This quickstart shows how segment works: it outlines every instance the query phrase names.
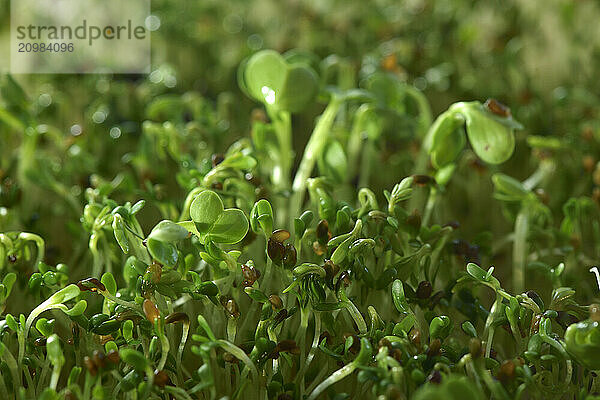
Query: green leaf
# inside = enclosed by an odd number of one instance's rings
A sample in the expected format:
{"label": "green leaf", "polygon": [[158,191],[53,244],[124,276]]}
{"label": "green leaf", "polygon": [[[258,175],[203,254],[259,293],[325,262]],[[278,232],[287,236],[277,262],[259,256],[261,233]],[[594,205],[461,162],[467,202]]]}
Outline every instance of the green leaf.
{"label": "green leaf", "polygon": [[315,311],[324,312],[329,312],[337,310],[344,308],[345,304],[343,302],[331,303],[324,302],[320,302],[318,303],[314,303],[312,306]]}
{"label": "green leaf", "polygon": [[268,237],[272,234],[273,230],[273,212],[271,204],[266,199],[259,199],[254,205],[251,211],[250,216],[250,221],[253,232],[259,233],[259,229],[262,229],[264,234]]}
{"label": "green leaf", "polygon": [[520,201],[528,196],[529,192],[523,185],[521,182],[507,175],[501,173],[497,173],[492,176],[492,181],[494,185],[495,189],[494,197],[500,200],[507,201]]}
{"label": "green leaf", "polygon": [[241,65],[240,86],[247,91],[250,96],[266,105],[271,106],[277,109],[294,113],[300,111],[313,101],[318,91],[318,77],[312,68],[306,64],[299,62],[288,62],[278,53],[272,50],[264,50],[255,54]]}
{"label": "green leaf", "polygon": [[190,207],[190,215],[200,233],[206,233],[219,218],[224,211],[224,207],[222,201],[218,195],[212,191],[206,190],[197,195]]}
{"label": "green leaf", "polygon": [[211,241],[218,243],[231,244],[237,243],[243,239],[249,228],[248,221],[244,213],[238,209],[229,209],[225,210],[222,202],[219,196],[214,192],[206,190],[200,193],[191,204],[190,211],[191,216],[199,235],[200,242],[204,244],[209,236]]}
{"label": "green leaf", "polygon": [[172,242],[176,242],[184,239],[188,237],[189,233],[187,229],[182,226],[175,223],[169,220],[163,220],[156,225],[148,237],[154,239],[161,241]]}
{"label": "green leaf", "polygon": [[405,297],[403,286],[401,281],[397,279],[393,282],[392,287],[392,299],[395,306],[398,311],[402,313],[409,313],[411,312]]}
{"label": "green leaf", "polygon": [[13,286],[16,281],[17,277],[17,275],[13,272],[9,272],[11,273],[6,274],[2,282],[6,289],[6,296],[10,295]]}
{"label": "green leaf", "polygon": [[112,227],[114,232],[115,239],[125,254],[128,254],[130,250],[130,244],[125,231],[124,221],[121,215],[116,212],[113,217]]}
{"label": "green leaf", "polygon": [[77,285],[71,284],[66,287],[60,290],[55,293],[45,302],[49,305],[57,304],[66,302],[76,297],[80,294],[80,290]]}
{"label": "green leaf", "polygon": [[106,289],[110,294],[115,295],[117,290],[117,285],[114,277],[112,273],[108,272],[107,272],[102,275],[101,279],[101,283],[104,284],[104,285]]}
{"label": "green leaf", "polygon": [[431,338],[438,338],[443,340],[450,334],[452,327],[452,323],[449,317],[442,315],[443,316],[438,316],[432,319],[429,329],[429,333]]}
{"label": "green leaf", "polygon": [[60,340],[56,334],[52,334],[46,341],[46,349],[48,358],[54,366],[61,366],[64,364],[65,360],[60,344]]}
{"label": "green leaf", "polygon": [[258,289],[251,287],[246,287],[244,290],[252,300],[262,303],[265,303],[269,301],[269,299],[263,292]]}
{"label": "green leaf", "polygon": [[82,315],[87,307],[87,303],[86,300],[79,300],[81,301],[77,302],[75,306],[68,310],[63,310],[65,313],[71,317],[76,317]]}
{"label": "green leaf", "polygon": [[162,264],[170,267],[174,267],[177,263],[178,255],[176,247],[170,243],[165,242],[154,239],[147,239],[147,246],[148,250],[153,258]]}
{"label": "green leaf", "polygon": [[133,349],[125,348],[119,351],[120,358],[126,363],[131,365],[135,369],[141,372],[145,371],[149,366],[148,361],[145,356],[141,353]]}
{"label": "green leaf", "polygon": [[236,209],[228,209],[223,212],[219,218],[209,231],[210,239],[216,243],[233,244],[240,242],[244,238],[247,233],[249,228],[248,221],[243,211]]}
{"label": "green leaf", "polygon": [[450,109],[453,112],[458,112],[465,118],[467,135],[470,143],[477,156],[487,163],[494,164],[499,164],[504,162],[510,158],[515,148],[515,144],[514,129],[518,127],[507,119],[503,120],[486,110],[480,102],[463,102],[454,104]]}
{"label": "green leaf", "polygon": [[465,120],[461,115],[449,110],[440,115],[435,121],[431,127],[424,145],[428,148],[433,166],[438,169],[454,162],[467,143],[463,126]]}
{"label": "green leaf", "polygon": [[49,320],[45,318],[41,318],[36,321],[36,322],[35,326],[42,336],[48,337],[49,336],[53,333],[54,329],[55,320],[53,319]]}
{"label": "green leaf", "polygon": [[486,276],[487,272],[474,263],[468,263],[466,269],[467,267],[467,272],[474,278],[480,281],[485,281]]}

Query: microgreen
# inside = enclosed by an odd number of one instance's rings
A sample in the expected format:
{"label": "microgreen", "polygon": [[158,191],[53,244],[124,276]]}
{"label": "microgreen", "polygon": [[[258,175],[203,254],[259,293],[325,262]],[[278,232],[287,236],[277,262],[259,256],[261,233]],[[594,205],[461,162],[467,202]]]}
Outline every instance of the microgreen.
{"label": "microgreen", "polygon": [[[45,124],[46,117],[10,75],[1,80],[0,140],[10,144],[18,132],[22,157],[13,162],[0,161],[0,179],[15,179],[23,200],[2,180],[0,197],[0,397],[10,399],[105,399],[337,399],[350,398],[481,399],[564,398],[587,399],[600,388],[600,334],[596,285],[588,271],[600,258],[599,168],[595,158],[582,160],[590,180],[577,185],[564,159],[583,155],[579,140],[528,135],[531,109],[524,101],[511,101],[514,111],[494,99],[449,104],[434,120],[432,111],[447,99],[443,95],[431,107],[417,80],[408,82],[392,54],[400,53],[391,42],[359,62],[339,56],[320,57],[304,51],[257,50],[238,66],[238,86],[247,98],[223,92],[213,102],[194,91],[180,94],[157,88],[155,72],[132,91],[109,80],[93,82],[103,106],[125,137],[121,148],[91,133],[76,145],[63,137],[60,129]],[[119,102],[145,105],[131,114]],[[41,193],[52,193],[52,207],[39,200]],[[174,72],[165,66],[158,74],[165,80]],[[439,66],[427,74],[443,81]],[[251,115],[240,105],[245,102],[257,107]],[[71,152],[68,159],[57,157],[57,148]],[[588,152],[598,152],[592,135]]]}

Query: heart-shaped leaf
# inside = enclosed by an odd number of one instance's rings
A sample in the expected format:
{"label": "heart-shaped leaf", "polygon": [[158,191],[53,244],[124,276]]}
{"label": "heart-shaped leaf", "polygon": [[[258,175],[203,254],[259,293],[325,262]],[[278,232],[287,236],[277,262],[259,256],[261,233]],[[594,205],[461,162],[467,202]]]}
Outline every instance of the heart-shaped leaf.
{"label": "heart-shaped leaf", "polygon": [[174,267],[177,263],[178,255],[176,247],[170,243],[153,239],[147,239],[147,247],[152,257],[162,264],[170,267]]}
{"label": "heart-shaped leaf", "polygon": [[460,113],[464,118],[466,122],[466,129],[469,141],[475,153],[484,161],[491,164],[499,164],[504,162],[510,158],[514,150],[515,146],[514,129],[519,128],[519,124],[511,118],[502,118],[493,114],[489,111],[479,102],[463,102],[457,103],[450,107],[450,111]]}
{"label": "heart-shaped leaf", "polygon": [[212,227],[208,233],[211,240],[217,243],[232,244],[240,242],[244,237],[248,231],[249,225],[245,215],[240,209],[227,209],[222,213],[220,217]]}
{"label": "heart-shaped leaf", "polygon": [[435,168],[439,169],[453,162],[464,148],[466,144],[466,139],[464,130],[462,126],[464,123],[464,118],[459,114],[446,111],[437,118],[431,128],[425,146],[429,148],[432,163]]}
{"label": "heart-shaped leaf", "polygon": [[207,190],[200,193],[193,201],[190,208],[190,214],[195,226],[196,230],[191,230],[181,223],[179,224],[186,228],[199,237],[201,243],[205,243],[208,238],[215,243],[234,244],[242,240],[246,234],[249,228],[248,220],[243,212],[238,209],[225,209],[219,196],[214,192]]}
{"label": "heart-shaped leaf", "polygon": [[167,220],[163,220],[156,225],[153,229],[148,238],[155,239],[160,241],[175,242],[185,239],[189,234],[188,230],[181,226],[171,221]]}
{"label": "heart-shaped leaf", "polygon": [[242,70],[240,74],[240,85],[250,96],[267,105],[283,111],[296,112],[301,110],[314,99],[318,90],[318,81],[316,73],[309,65],[301,62],[295,62],[293,58],[288,62],[278,53],[272,50],[264,50],[255,54],[241,66]]}
{"label": "heart-shaped leaf", "polygon": [[223,204],[219,196],[214,192],[207,190],[200,193],[193,201],[190,207],[190,215],[196,226],[197,230],[201,233],[206,233],[220,217],[224,210]]}

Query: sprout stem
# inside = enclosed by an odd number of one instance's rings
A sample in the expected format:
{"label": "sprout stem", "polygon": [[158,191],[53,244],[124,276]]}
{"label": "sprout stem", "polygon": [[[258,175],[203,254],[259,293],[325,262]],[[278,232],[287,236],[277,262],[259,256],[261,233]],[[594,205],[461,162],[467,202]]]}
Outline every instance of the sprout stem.
{"label": "sprout stem", "polygon": [[338,111],[342,103],[342,101],[333,97],[318,121],[306,146],[305,151],[292,185],[293,193],[290,203],[290,216],[297,215],[302,207],[307,181],[311,174],[318,157],[321,153],[326,144],[332,126]]}

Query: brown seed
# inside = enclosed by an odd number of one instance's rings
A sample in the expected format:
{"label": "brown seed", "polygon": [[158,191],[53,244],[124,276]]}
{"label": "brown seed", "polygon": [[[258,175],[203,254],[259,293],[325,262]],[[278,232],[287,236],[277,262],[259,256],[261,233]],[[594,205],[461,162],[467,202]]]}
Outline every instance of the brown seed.
{"label": "brown seed", "polygon": [[423,282],[420,282],[416,291],[416,294],[417,298],[422,299],[426,299],[430,297],[432,293],[432,286],[430,282],[426,281],[421,281]]}
{"label": "brown seed", "polygon": [[428,381],[434,384],[440,384],[442,379],[441,372],[440,374],[439,370],[433,370],[427,379]]}
{"label": "brown seed", "polygon": [[600,186],[600,163],[598,163],[595,168],[592,177],[593,183],[598,186]]}
{"label": "brown seed", "polygon": [[413,181],[416,185],[423,186],[429,184],[435,184],[435,180],[432,176],[428,175],[413,175]]}
{"label": "brown seed", "polygon": [[273,311],[274,310],[275,311],[279,310],[283,308],[283,303],[281,299],[278,295],[274,294],[273,294],[269,296],[269,302],[271,303]]}
{"label": "brown seed", "polygon": [[474,170],[480,174],[482,174],[486,172],[488,168],[487,167],[487,166],[482,160],[478,158],[474,158],[470,163],[470,165]]}
{"label": "brown seed", "polygon": [[105,354],[97,350],[94,350],[93,354],[93,358],[92,358],[95,365],[99,368],[104,368],[106,364],[105,355]]}
{"label": "brown seed", "polygon": [[236,302],[232,299],[229,299],[225,304],[225,308],[231,318],[238,318],[240,315],[239,309]]}
{"label": "brown seed", "polygon": [[491,348],[490,351],[490,358],[495,359],[497,358],[497,353],[494,348]]}
{"label": "brown seed", "polygon": [[147,299],[145,299],[143,303],[143,310],[146,317],[151,323],[153,323],[160,317],[160,313],[157,307],[151,300]]}
{"label": "brown seed", "polygon": [[279,264],[282,262],[285,252],[285,247],[282,243],[272,239],[273,238],[269,238],[267,245],[267,253],[269,257],[275,264]]}
{"label": "brown seed", "polygon": [[591,304],[589,307],[589,311],[590,319],[595,322],[596,322],[600,321],[600,305],[596,304]]}
{"label": "brown seed", "polygon": [[300,354],[300,350],[295,341],[293,340],[281,340],[277,345],[277,351],[282,352],[288,352],[288,353],[296,355]]}
{"label": "brown seed", "polygon": [[542,188],[536,188],[535,191],[535,193],[537,197],[543,204],[548,205],[550,201],[550,198],[547,192]]}
{"label": "brown seed", "polygon": [[253,267],[252,265],[243,264],[241,265],[242,273],[244,279],[242,283],[244,287],[248,287],[253,285],[258,279],[261,276],[260,271]]}
{"label": "brown seed", "polygon": [[90,375],[95,376],[97,373],[98,369],[97,367],[90,357],[86,356],[85,356],[83,361],[84,363],[84,365],[90,374]]}
{"label": "brown seed", "polygon": [[114,350],[112,350],[106,355],[106,359],[113,364],[118,364],[120,361],[120,357],[118,351]]}
{"label": "brown seed", "polygon": [[437,338],[432,341],[431,342],[429,348],[427,352],[427,356],[431,358],[436,356],[440,354],[441,344],[441,340]]}
{"label": "brown seed", "polygon": [[381,66],[383,70],[387,71],[392,72],[396,71],[398,68],[397,57],[395,53],[391,53],[383,58],[381,62]]}
{"label": "brown seed", "polygon": [[505,360],[501,365],[499,369],[497,377],[502,383],[506,383],[515,378],[515,363],[511,360]]}
{"label": "brown seed", "polygon": [[274,322],[276,326],[278,324],[287,318],[288,314],[288,311],[285,309],[283,309],[279,311],[274,318]]}
{"label": "brown seed", "polygon": [[244,177],[246,181],[254,185],[255,186],[260,186],[261,182],[260,176],[259,178],[251,173],[246,173]]}
{"label": "brown seed", "polygon": [[36,339],[35,338],[34,345],[37,347],[45,347],[46,345],[46,337],[40,337]]}
{"label": "brown seed", "polygon": [[472,358],[475,359],[481,357],[482,353],[482,344],[480,339],[476,338],[471,338],[469,344],[469,351]]}
{"label": "brown seed", "polygon": [[497,99],[488,99],[484,104],[484,105],[488,110],[494,114],[503,117],[507,117],[505,118],[511,117],[511,113],[510,108],[496,100]]}
{"label": "brown seed", "polygon": [[384,338],[383,338],[379,340],[378,345],[379,348],[386,347],[390,350],[392,349],[392,345],[390,341],[388,339]]}
{"label": "brown seed", "polygon": [[237,364],[239,361],[236,357],[231,354],[227,352],[223,353],[223,360],[228,363],[230,363]]}
{"label": "brown seed", "polygon": [[330,240],[332,236],[330,231],[329,229],[328,222],[325,220],[321,220],[318,224],[316,229],[316,233],[317,239],[321,245],[326,245],[329,240]]}
{"label": "brown seed", "polygon": [[313,244],[313,249],[314,253],[318,256],[321,256],[325,254],[327,250],[327,246],[323,244],[322,244],[318,241],[314,241]]}
{"label": "brown seed", "polygon": [[443,225],[443,227],[450,227],[454,230],[456,230],[460,228],[460,224],[458,221],[454,220],[452,220]]}
{"label": "brown seed", "polygon": [[290,232],[286,230],[281,229],[277,229],[279,230],[275,230],[272,234],[270,238],[280,243],[282,243],[288,239],[290,238]]}
{"label": "brown seed", "polygon": [[105,286],[96,278],[86,278],[88,279],[80,280],[77,284],[77,285],[81,291],[86,291],[97,292],[98,290],[102,291],[106,290]]}
{"label": "brown seed", "polygon": [[217,153],[218,154],[214,154],[211,156],[211,160],[213,167],[215,167],[224,161],[224,157],[223,154]]}
{"label": "brown seed", "polygon": [[349,271],[343,271],[339,276],[335,284],[335,289],[337,293],[343,283],[344,287],[348,287],[351,283],[350,274],[349,276]]}
{"label": "brown seed", "polygon": [[417,328],[412,328],[409,333],[409,339],[411,343],[417,347],[420,347],[421,341],[421,335],[420,330],[416,329]]}
{"label": "brown seed", "polygon": [[530,329],[533,334],[538,333],[539,329],[539,324],[541,319],[541,315],[537,314],[539,315],[536,315],[532,318],[531,325]]}
{"label": "brown seed", "polygon": [[189,324],[189,319],[188,315],[182,312],[176,312],[168,315],[165,319],[165,324],[177,323],[180,322],[185,324]]}
{"label": "brown seed", "polygon": [[589,155],[585,155],[582,159],[582,164],[585,171],[589,173],[593,171],[595,166],[595,161],[593,156]]}
{"label": "brown seed", "polygon": [[16,263],[17,259],[17,257],[15,255],[11,254],[12,255],[8,255],[7,258],[10,263]]}
{"label": "brown seed", "polygon": [[402,362],[402,352],[400,349],[396,348],[394,349],[392,349],[391,354],[392,358],[399,362]]}
{"label": "brown seed", "polygon": [[324,269],[326,273],[326,279],[330,281],[336,276],[340,269],[338,265],[334,264],[331,260],[327,260],[323,266]]}
{"label": "brown seed", "polygon": [[153,263],[149,265],[145,272],[144,279],[148,280],[149,281],[153,284],[155,284],[159,283],[162,275],[162,267],[159,263],[154,262]]}
{"label": "brown seed", "polygon": [[156,370],[154,372],[154,379],[153,381],[154,385],[159,386],[157,387],[163,388],[168,384],[169,384],[170,380],[167,374],[164,370],[160,371]]}
{"label": "brown seed", "polygon": [[287,244],[285,247],[285,251],[283,257],[283,263],[284,267],[289,269],[293,268],[296,264],[297,260],[297,252],[295,247],[291,244]]}
{"label": "brown seed", "polygon": [[592,193],[592,199],[598,204],[600,204],[600,188],[596,187],[594,187]]}
{"label": "brown seed", "polygon": [[266,114],[264,110],[260,108],[253,108],[251,112],[251,121],[254,122],[261,122],[265,123],[269,121]]}
{"label": "brown seed", "polygon": [[583,129],[581,134],[582,138],[586,141],[589,141],[593,140],[594,136],[594,133],[592,128],[588,126]]}
{"label": "brown seed", "polygon": [[327,331],[325,331],[321,333],[319,337],[319,345],[324,339],[326,340],[326,344],[331,344],[333,340],[331,334]]}

